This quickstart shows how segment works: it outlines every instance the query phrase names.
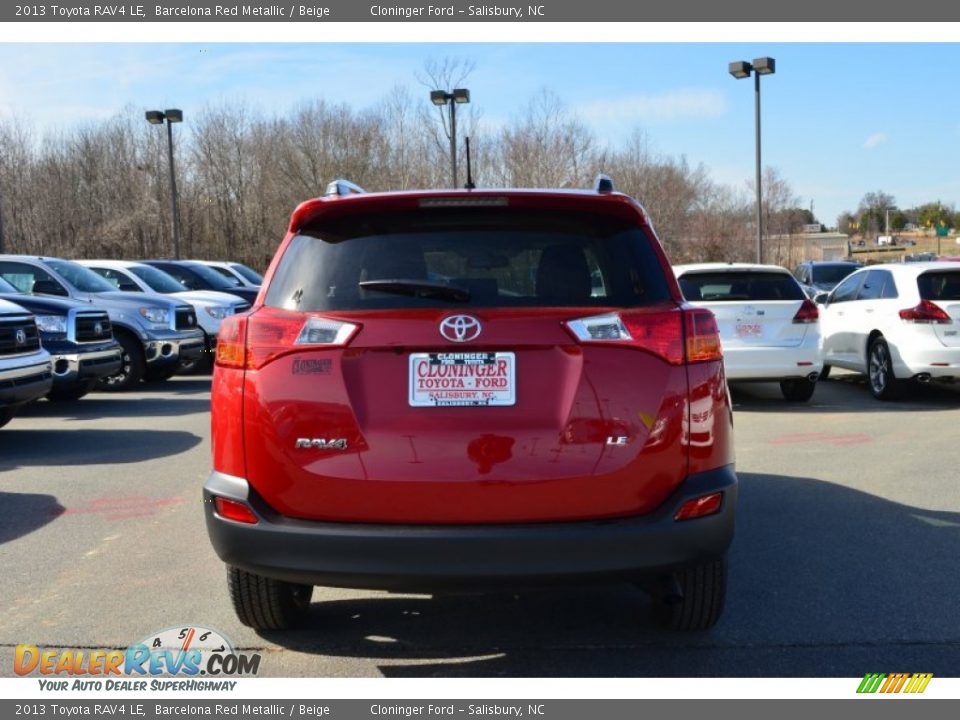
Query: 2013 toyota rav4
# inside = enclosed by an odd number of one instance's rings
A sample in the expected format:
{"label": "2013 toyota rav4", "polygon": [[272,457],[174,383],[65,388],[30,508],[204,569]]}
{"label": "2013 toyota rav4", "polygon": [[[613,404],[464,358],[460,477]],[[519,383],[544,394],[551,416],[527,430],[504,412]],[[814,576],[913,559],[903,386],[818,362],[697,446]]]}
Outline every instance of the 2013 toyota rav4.
{"label": "2013 toyota rav4", "polygon": [[687,307],[643,207],[601,178],[596,191],[442,191],[339,195],[346,183],[332,183],[330,196],[300,204],[265,279],[265,291],[250,312],[223,320],[212,388],[213,471],[204,487],[209,535],[227,570],[231,599],[241,621],[258,629],[285,628],[304,618],[315,585],[417,591],[471,590],[556,582],[632,581],[653,593],[657,618],[668,627],[700,630],[714,625],[723,609],[726,578],[725,553],[732,539],[737,490],[732,454],[732,421],[716,324],[709,310]]}

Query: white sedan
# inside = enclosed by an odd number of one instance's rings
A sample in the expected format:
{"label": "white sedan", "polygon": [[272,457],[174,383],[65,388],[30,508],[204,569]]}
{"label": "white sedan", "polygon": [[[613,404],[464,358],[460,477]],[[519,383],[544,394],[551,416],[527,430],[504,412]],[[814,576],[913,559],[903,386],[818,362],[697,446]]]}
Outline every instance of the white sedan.
{"label": "white sedan", "polygon": [[685,298],[691,305],[709,308],[717,318],[727,379],[731,381],[778,381],[784,397],[792,401],[806,401],[812,397],[821,368],[819,314],[817,308],[788,270],[777,265],[707,263],[675,266],[674,270]]}
{"label": "white sedan", "polygon": [[835,366],[866,373],[871,394],[882,400],[895,399],[907,379],[927,382],[934,380],[951,381],[960,377],[960,266],[951,262],[919,262],[913,263],[877,265],[861,269],[849,276],[830,293],[816,296],[820,307],[823,338],[824,376]]}

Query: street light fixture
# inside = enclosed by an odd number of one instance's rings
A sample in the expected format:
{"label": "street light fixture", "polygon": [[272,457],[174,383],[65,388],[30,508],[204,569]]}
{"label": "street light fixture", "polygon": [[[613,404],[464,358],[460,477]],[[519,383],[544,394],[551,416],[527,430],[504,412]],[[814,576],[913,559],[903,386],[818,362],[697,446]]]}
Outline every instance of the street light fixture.
{"label": "street light fixture", "polygon": [[180,259],[180,228],[177,192],[175,177],[173,147],[172,124],[183,122],[183,111],[179,109],[168,109],[164,111],[152,110],[145,113],[146,120],[150,123],[156,125],[163,124],[166,120],[167,128],[169,169],[171,191],[171,200],[173,229],[174,255],[175,259]]}
{"label": "street light fixture", "polygon": [[760,76],[774,74],[776,69],[775,59],[770,57],[763,57],[755,59],[752,63],[744,61],[730,62],[728,68],[729,73],[736,79],[746,79],[753,73],[755,80],[755,118],[756,140],[756,208],[757,242],[756,248],[757,262],[762,263],[762,202],[761,179],[761,136],[760,101]]}
{"label": "street light fixture", "polygon": [[452,183],[453,188],[458,187],[457,176],[456,127],[456,105],[470,103],[470,94],[468,89],[458,88],[450,92],[439,90],[431,91],[430,96],[431,101],[438,107],[449,105],[450,109],[450,144]]}

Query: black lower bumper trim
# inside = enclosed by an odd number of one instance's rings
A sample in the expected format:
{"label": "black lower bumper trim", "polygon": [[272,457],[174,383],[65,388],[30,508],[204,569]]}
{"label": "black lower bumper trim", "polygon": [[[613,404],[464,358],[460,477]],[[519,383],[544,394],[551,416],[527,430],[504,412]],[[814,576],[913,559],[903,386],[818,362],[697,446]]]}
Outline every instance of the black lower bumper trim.
{"label": "black lower bumper trim", "polygon": [[[397,525],[311,522],[279,516],[266,507],[243,479],[212,472],[204,488],[207,528],[214,547],[223,562],[260,575],[304,584],[403,591],[431,591],[605,580],[637,580],[723,555],[732,541],[738,485],[733,466],[728,466],[690,476],[654,513],[638,517],[576,522],[490,525]],[[724,496],[720,512],[707,517],[678,522],[672,518],[684,501],[722,490]],[[215,513],[212,500],[215,495],[249,502],[261,519],[254,525],[225,520]]]}

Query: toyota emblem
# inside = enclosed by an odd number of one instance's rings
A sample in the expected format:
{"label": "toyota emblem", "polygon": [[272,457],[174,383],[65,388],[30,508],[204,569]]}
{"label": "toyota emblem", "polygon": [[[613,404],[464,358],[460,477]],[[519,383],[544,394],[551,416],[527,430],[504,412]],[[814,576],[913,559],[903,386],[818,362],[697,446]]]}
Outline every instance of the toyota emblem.
{"label": "toyota emblem", "polygon": [[467,315],[453,315],[442,320],[439,327],[440,334],[446,339],[452,342],[468,342],[477,338],[481,332],[481,324],[479,320],[474,317]]}
{"label": "toyota emblem", "polygon": [[93,327],[95,335],[99,337],[103,335],[103,327],[101,322],[96,322]]}
{"label": "toyota emblem", "polygon": [[27,339],[25,331],[22,329],[17,329],[15,335],[15,339],[17,346],[26,344]]}

